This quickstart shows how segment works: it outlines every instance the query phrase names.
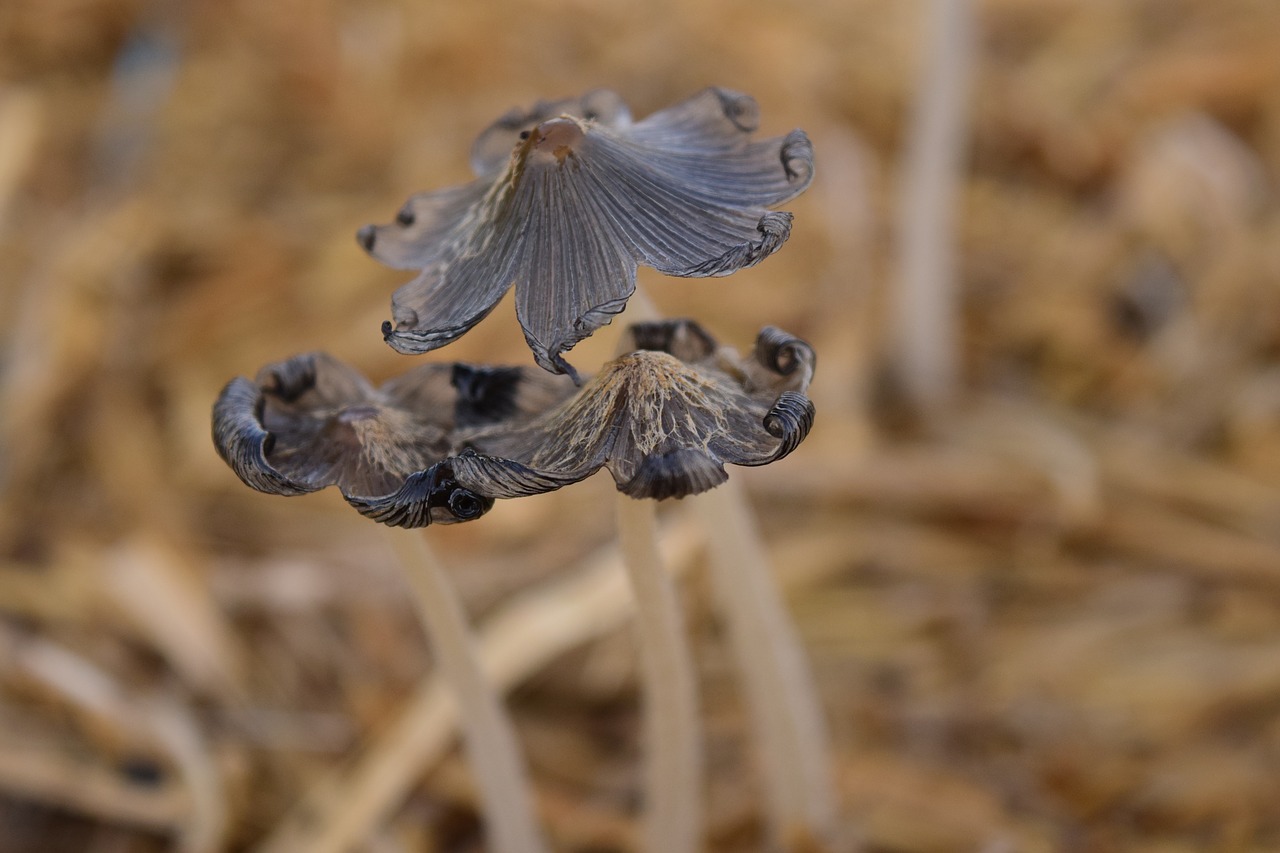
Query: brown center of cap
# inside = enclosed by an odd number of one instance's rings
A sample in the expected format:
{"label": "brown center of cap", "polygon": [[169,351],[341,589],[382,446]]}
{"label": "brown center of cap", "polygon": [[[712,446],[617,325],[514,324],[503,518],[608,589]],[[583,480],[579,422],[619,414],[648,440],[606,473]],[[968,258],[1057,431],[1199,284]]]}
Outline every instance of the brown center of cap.
{"label": "brown center of cap", "polygon": [[572,154],[584,135],[583,129],[577,121],[567,117],[563,117],[544,122],[536,127],[532,135],[532,154],[550,155],[555,157],[558,163],[563,164],[566,158]]}

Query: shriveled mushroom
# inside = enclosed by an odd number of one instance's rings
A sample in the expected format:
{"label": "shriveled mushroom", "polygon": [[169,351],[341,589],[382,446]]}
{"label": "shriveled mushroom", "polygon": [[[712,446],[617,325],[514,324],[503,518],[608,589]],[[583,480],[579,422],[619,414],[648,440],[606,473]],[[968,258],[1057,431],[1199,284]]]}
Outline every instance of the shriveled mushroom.
{"label": "shriveled mushroom", "polygon": [[[677,852],[697,849],[700,826],[701,753],[693,668],[675,590],[656,558],[653,503],[632,498],[677,498],[705,491],[726,481],[725,463],[759,466],[782,458],[797,447],[811,429],[815,409],[806,394],[815,366],[815,353],[806,343],[773,327],[763,329],[748,357],[720,345],[699,324],[686,320],[634,324],[628,331],[624,353],[572,395],[532,417],[529,405],[514,406],[519,415],[457,430],[453,442],[466,449],[406,478],[400,490],[374,499],[347,496],[365,514],[392,524],[413,525],[440,511],[438,496],[426,484],[441,482],[486,502],[560,489],[607,467],[621,492],[618,510],[619,533],[636,598],[651,753],[647,775],[647,849]],[[488,394],[484,408],[494,408]]]}
{"label": "shriveled mushroom", "polygon": [[[561,355],[622,311],[634,290],[638,264],[675,276],[723,276],[755,264],[778,249],[790,235],[791,214],[768,210],[802,193],[813,177],[812,145],[802,130],[755,142],[751,138],[759,123],[759,108],[751,96],[711,87],[678,104],[631,124],[625,105],[612,93],[597,91],[576,102],[542,103],[529,113],[510,114],[482,134],[472,155],[478,179],[465,186],[414,196],[391,224],[361,228],[358,241],[376,258],[394,267],[422,269],[421,275],[394,293],[391,320],[383,325],[384,339],[402,353],[420,353],[446,345],[478,323],[514,284],[518,318],[537,362],[550,372],[576,374]],[[513,144],[503,168],[495,168],[503,137]]]}
{"label": "shriveled mushroom", "polygon": [[335,484],[360,512],[395,527],[474,520],[490,508],[494,498],[511,498],[546,492],[580,480],[607,466],[621,491],[632,497],[665,499],[699,493],[725,481],[724,464],[763,465],[786,456],[806,437],[815,412],[806,394],[816,360],[809,345],[773,327],[763,329],[749,358],[721,346],[697,323],[683,320],[633,325],[628,331],[629,348],[576,393],[568,380],[528,368],[425,365],[377,389],[347,365],[322,352],[303,355],[263,368],[255,382],[240,377],[227,384],[214,407],[214,442],[221,456],[245,483],[262,492],[296,496]]}
{"label": "shriveled mushroom", "polygon": [[[722,348],[694,322],[678,321],[633,326],[628,352],[609,364],[580,392],[535,371],[431,365],[378,389],[327,355],[304,356],[269,368],[256,381],[232,380],[215,406],[215,444],[243,481],[261,491],[293,496],[335,484],[358,511],[388,525],[410,527],[469,520],[484,514],[495,500],[555,490],[607,467],[619,488],[619,529],[638,601],[653,754],[648,777],[648,850],[683,853],[699,847],[700,757],[695,684],[674,588],[655,558],[653,502],[631,498],[679,498],[711,489],[727,480],[724,464],[762,465],[785,457],[807,436],[815,413],[806,393],[815,366],[812,348],[781,331],[766,328],[747,359]],[[753,142],[760,110],[749,96],[714,87],[634,124],[622,99],[605,89],[508,113],[477,138],[471,156],[475,182],[412,197],[391,224],[360,229],[358,241],[380,261],[422,273],[397,291],[383,337],[400,352],[420,353],[448,344],[479,322],[514,285],[520,325],[540,367],[579,379],[562,355],[622,311],[634,292],[639,264],[684,277],[724,276],[754,264],[776,251],[790,235],[791,214],[769,210],[805,190],[813,176],[812,148],[803,131]],[[533,830],[513,735],[480,674],[456,597],[430,554],[399,540],[427,627],[461,703],[476,701],[476,714],[463,713],[468,749],[477,767],[498,849],[536,851],[544,846]]]}
{"label": "shriveled mushroom", "polygon": [[[213,409],[213,435],[218,452],[244,482],[259,491],[296,496],[335,484],[350,503],[390,524],[412,527],[477,519],[493,505],[493,499],[459,486],[441,461],[457,449],[458,434],[497,423],[521,423],[574,391],[570,381],[532,368],[489,368],[462,364],[424,365],[376,389],[353,368],[324,353],[310,353],[268,366],[253,381],[240,377],[227,384]],[[388,532],[402,561],[422,623],[445,679],[453,689],[459,705],[466,749],[481,789],[487,825],[496,849],[541,853],[547,849],[536,827],[514,731],[493,688],[485,680],[463,608],[442,566],[422,539],[402,532]],[[415,495],[412,507],[398,507],[378,498],[401,492]]]}
{"label": "shriveled mushroom", "polygon": [[[458,450],[460,434],[496,423],[517,424],[541,412],[574,391],[570,381],[528,367],[493,368],[461,364],[424,365],[376,389],[350,366],[324,353],[308,353],[263,368],[254,381],[241,377],[227,384],[214,407],[213,430],[216,449],[244,483],[262,492],[294,496],[336,485],[351,504],[385,522],[412,527],[472,520],[491,508],[493,499],[459,486],[441,461]],[[415,495],[412,509],[401,512],[384,498],[398,493]]]}
{"label": "shriveled mushroom", "polygon": [[814,371],[815,357],[811,346],[771,326],[761,331],[752,354],[743,358],[730,348],[721,348],[700,325],[687,320],[632,325],[629,331],[630,351],[609,363],[574,396],[521,426],[502,426],[479,430],[465,438],[468,449],[448,462],[459,485],[491,498],[509,498],[549,491],[580,480],[606,466],[621,491],[634,498],[677,498],[709,490],[727,479],[723,464],[762,465],[783,458],[798,446],[811,429],[815,409],[805,393]]}

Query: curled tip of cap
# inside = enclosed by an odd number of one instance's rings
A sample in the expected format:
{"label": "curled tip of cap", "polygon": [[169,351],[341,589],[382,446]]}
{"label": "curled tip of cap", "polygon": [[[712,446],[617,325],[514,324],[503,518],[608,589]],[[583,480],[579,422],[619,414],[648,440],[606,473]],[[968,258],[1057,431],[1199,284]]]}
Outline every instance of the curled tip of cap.
{"label": "curled tip of cap", "polygon": [[356,238],[358,243],[368,252],[372,251],[376,241],[376,227],[370,224],[362,227],[357,231]]}

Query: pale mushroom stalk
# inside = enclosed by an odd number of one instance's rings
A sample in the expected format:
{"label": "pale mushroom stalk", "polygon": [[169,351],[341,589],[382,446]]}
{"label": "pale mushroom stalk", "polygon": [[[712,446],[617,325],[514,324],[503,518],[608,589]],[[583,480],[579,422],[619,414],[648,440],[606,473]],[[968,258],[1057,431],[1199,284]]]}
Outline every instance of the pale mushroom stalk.
{"label": "pale mushroom stalk", "polygon": [[716,597],[723,608],[729,641],[747,700],[751,723],[760,750],[769,830],[774,843],[787,850],[800,840],[830,839],[835,829],[836,813],[827,727],[810,666],[775,582],[755,520],[741,490],[733,480],[695,499],[695,506],[708,530],[711,576]]}
{"label": "pale mushroom stalk", "polygon": [[535,821],[526,769],[511,720],[504,710],[495,689],[483,671],[477,646],[458,596],[441,562],[418,531],[390,531],[390,542],[400,558],[413,593],[413,599],[444,680],[453,691],[458,705],[464,748],[478,787],[485,826],[491,849],[514,853],[543,853],[548,849]]}
{"label": "pale mushroom stalk", "polygon": [[954,220],[964,154],[968,139],[968,92],[973,63],[974,41],[972,0],[934,0],[929,5],[924,67],[904,154],[897,227],[898,286],[890,290],[890,342],[895,373],[910,404],[926,415],[944,407],[954,392],[959,370],[957,365],[959,312],[956,285]]}
{"label": "pale mushroom stalk", "polygon": [[620,493],[616,501],[619,543],[636,604],[636,630],[640,652],[642,692],[644,699],[644,739],[645,743],[643,849],[656,853],[690,853],[699,849],[702,824],[702,780],[703,760],[695,671],[676,586],[664,566],[658,549],[655,501],[632,498]]}
{"label": "pale mushroom stalk", "polygon": [[[459,716],[455,703],[446,700],[443,682],[438,676],[424,681],[390,723],[382,728],[353,761],[314,780],[307,795],[295,804],[254,853],[344,853],[386,818],[426,768],[434,764],[452,740]],[[487,673],[501,692],[508,692],[564,653],[618,629],[631,620],[635,602],[628,585],[616,543],[589,556],[566,574],[511,597],[488,614],[475,633]],[[677,578],[689,569],[702,550],[702,538],[691,519],[681,518],[663,531],[661,541],[663,560]],[[566,811],[560,820],[573,822],[576,814]]]}
{"label": "pale mushroom stalk", "polygon": [[[733,478],[692,501],[703,520],[710,544],[713,586],[725,618],[728,637],[749,710],[754,739],[760,748],[770,834],[776,844],[784,845],[802,835],[824,839],[834,834],[837,810],[831,773],[828,730],[811,669],[776,583],[747,498]],[[638,321],[657,321],[662,315],[646,291],[637,286],[629,306]]]}

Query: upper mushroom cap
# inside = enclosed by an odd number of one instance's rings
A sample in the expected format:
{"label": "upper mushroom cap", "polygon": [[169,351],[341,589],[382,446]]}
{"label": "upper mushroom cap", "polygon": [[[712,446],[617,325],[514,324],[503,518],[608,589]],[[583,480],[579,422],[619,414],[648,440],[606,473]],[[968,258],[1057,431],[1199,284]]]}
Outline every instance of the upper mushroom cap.
{"label": "upper mushroom cap", "polygon": [[811,346],[771,326],[761,331],[752,354],[744,359],[731,349],[719,347],[707,332],[690,320],[637,324],[629,330],[631,350],[607,365],[573,397],[521,426],[484,428],[467,438],[468,450],[449,461],[457,483],[494,499],[516,497],[552,490],[583,479],[606,466],[621,491],[633,497],[663,499],[701,493],[727,480],[724,464],[762,465],[784,457],[797,447],[811,429],[815,409],[806,394],[816,360]]}
{"label": "upper mushroom cap", "polygon": [[325,353],[310,353],[264,367],[253,382],[240,376],[226,385],[213,410],[213,436],[219,454],[245,483],[262,492],[294,496],[334,485],[362,512],[373,501],[409,489],[416,495],[413,507],[396,515],[395,507],[379,506],[377,520],[413,526],[469,520],[490,509],[493,500],[462,488],[451,479],[448,466],[437,464],[459,449],[459,434],[499,422],[515,424],[543,411],[572,392],[572,383],[533,369],[476,367],[464,364],[426,364],[376,389],[356,371]]}
{"label": "upper mushroom cap", "polygon": [[[413,196],[392,223],[360,229],[359,242],[376,258],[393,267],[422,269],[418,277],[396,291],[383,337],[399,352],[420,353],[448,344],[479,322],[514,284],[518,317],[538,364],[554,373],[574,373],[561,355],[621,312],[634,290],[637,266],[643,264],[675,276],[722,276],[759,262],[780,247],[790,235],[791,214],[767,210],[803,192],[813,178],[812,146],[803,131],[752,142],[760,111],[751,96],[712,87],[634,124],[618,96],[601,89],[575,101],[543,102],[527,112],[510,112],[482,134],[473,149],[472,164],[479,178],[467,185]],[[504,162],[498,153],[505,144],[509,153]]]}

